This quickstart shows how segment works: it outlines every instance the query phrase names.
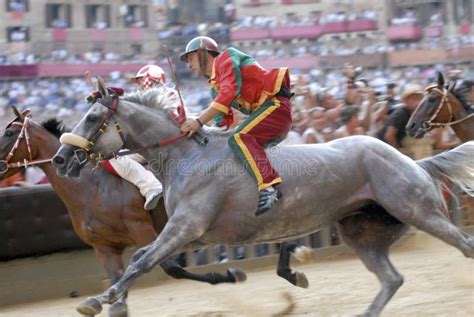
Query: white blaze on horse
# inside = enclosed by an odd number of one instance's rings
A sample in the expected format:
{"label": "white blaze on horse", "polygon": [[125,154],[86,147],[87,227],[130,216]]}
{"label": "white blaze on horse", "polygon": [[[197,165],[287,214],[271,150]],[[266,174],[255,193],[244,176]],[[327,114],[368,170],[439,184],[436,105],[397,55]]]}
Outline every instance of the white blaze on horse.
{"label": "white blaze on horse", "polygon": [[[447,180],[474,195],[474,142],[468,142],[455,149],[432,158],[415,162],[388,145],[374,138],[362,136],[339,139],[325,144],[271,147],[267,152],[271,163],[284,180],[280,188],[284,196],[274,208],[261,217],[253,216],[257,205],[256,184],[227,145],[227,137],[203,130],[210,142],[205,147],[188,138],[162,147],[153,147],[141,152],[147,160],[154,163],[156,175],[165,187],[165,203],[169,218],[167,225],[155,241],[148,246],[137,251],[122,278],[104,293],[81,304],[81,313],[98,314],[104,303],[112,303],[131,286],[137,277],[148,271],[183,246],[216,244],[237,245],[281,241],[312,233],[331,223],[338,222],[346,243],[353,248],[370,271],[376,274],[383,287],[366,311],[366,315],[378,315],[403,282],[403,278],[395,269],[388,258],[388,248],[411,224],[457,248],[468,257],[474,257],[474,237],[463,232],[448,220],[442,190]],[[84,140],[94,140],[94,145],[81,155],[97,158],[99,153],[111,153],[123,147],[130,149],[141,148],[179,135],[179,129],[169,117],[179,104],[179,100],[155,90],[130,95],[120,98],[109,94],[100,80],[100,91],[104,97],[96,102],[71,132]],[[78,177],[84,164],[74,153],[79,147],[65,143],[52,161],[59,173],[71,177]],[[99,133],[102,123],[113,119],[120,124],[124,139],[112,125]]]}

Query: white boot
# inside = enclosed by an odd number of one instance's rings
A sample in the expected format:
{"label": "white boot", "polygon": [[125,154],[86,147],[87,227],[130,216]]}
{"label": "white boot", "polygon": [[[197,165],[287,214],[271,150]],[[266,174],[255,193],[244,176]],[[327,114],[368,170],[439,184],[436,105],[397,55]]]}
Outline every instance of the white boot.
{"label": "white boot", "polygon": [[160,198],[161,198],[163,189],[161,184],[152,173],[144,168],[141,164],[134,160],[125,156],[117,159],[111,159],[109,162],[118,174],[124,179],[138,187],[141,193],[145,198],[145,202],[144,206],[145,210],[151,210],[155,208]]}

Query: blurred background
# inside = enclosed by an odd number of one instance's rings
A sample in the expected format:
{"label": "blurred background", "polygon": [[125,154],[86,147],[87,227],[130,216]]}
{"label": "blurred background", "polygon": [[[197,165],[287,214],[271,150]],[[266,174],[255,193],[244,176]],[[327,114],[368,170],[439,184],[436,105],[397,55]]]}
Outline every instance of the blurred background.
{"label": "blurred background", "polygon": [[[405,106],[402,96],[416,87],[418,92],[436,80],[437,72],[442,72],[448,80],[467,83],[466,103],[474,103],[474,5],[472,0],[157,0],[1,0],[0,5],[0,124],[3,128],[14,117],[9,105],[15,104],[21,109],[30,108],[34,120],[39,122],[54,116],[71,129],[89,107],[84,98],[96,89],[89,84],[85,73],[104,77],[109,86],[122,87],[128,93],[138,88],[129,80],[143,66],[149,64],[159,65],[167,72],[168,84],[173,87],[167,61],[161,46],[167,45],[180,83],[186,107],[196,113],[208,106],[211,101],[207,80],[193,78],[186,65],[178,60],[188,41],[199,35],[206,35],[215,39],[222,48],[233,46],[253,56],[265,68],[288,66],[291,72],[294,112],[292,130],[284,144],[320,143],[355,134],[367,134],[387,141],[385,132],[391,125],[403,130],[407,123],[392,115]],[[38,168],[28,168],[26,172],[1,182],[0,187],[17,187],[0,190],[0,216],[5,218],[0,227],[0,260],[8,261],[13,259],[86,247],[75,234],[64,206]],[[456,146],[461,142],[450,128],[433,130],[425,139],[413,139],[401,134],[391,145],[415,159],[425,157]],[[184,266],[259,256],[277,252],[275,246],[261,245],[255,248],[227,250],[221,247],[193,260],[190,254],[182,261]],[[450,207],[459,225],[474,225],[474,200],[463,197],[459,205],[453,202]],[[340,240],[333,227],[303,239],[307,246],[318,247],[339,244]],[[56,233],[50,233],[48,225],[59,218],[61,222]],[[24,235],[25,228],[29,229],[30,235]],[[4,293],[11,292],[9,284]]]}
{"label": "blurred background", "polygon": [[223,47],[234,46],[255,57],[266,68],[289,66],[300,86],[308,86],[314,96],[322,87],[338,99],[343,98],[346,86],[341,67],[346,62],[364,67],[364,75],[378,94],[385,94],[386,82],[397,82],[396,92],[402,91],[405,85],[411,82],[426,84],[432,80],[437,69],[446,72],[453,69],[462,69],[464,78],[473,78],[474,43],[473,26],[474,6],[471,0],[436,1],[422,0],[339,0],[153,0],[87,1],[65,0],[5,0],[0,16],[0,121],[4,122],[11,115],[5,108],[9,103],[31,108],[34,115],[48,116],[55,115],[72,125],[86,107],[83,99],[92,89],[83,80],[84,71],[90,71],[93,76],[105,76],[111,85],[123,87],[128,91],[135,88],[127,79],[143,65],[153,63],[168,69],[162,50],[163,43],[169,48],[185,93],[186,106],[197,112],[210,102],[207,82],[193,80],[184,63],[177,62],[176,57],[190,39],[198,35],[210,35]]}

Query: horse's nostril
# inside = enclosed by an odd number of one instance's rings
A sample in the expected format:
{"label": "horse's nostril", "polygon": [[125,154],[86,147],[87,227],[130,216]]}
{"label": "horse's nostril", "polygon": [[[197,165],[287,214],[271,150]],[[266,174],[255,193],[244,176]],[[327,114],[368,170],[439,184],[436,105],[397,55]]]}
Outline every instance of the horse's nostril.
{"label": "horse's nostril", "polygon": [[63,157],[56,155],[53,160],[55,164],[60,165],[64,164],[65,160]]}

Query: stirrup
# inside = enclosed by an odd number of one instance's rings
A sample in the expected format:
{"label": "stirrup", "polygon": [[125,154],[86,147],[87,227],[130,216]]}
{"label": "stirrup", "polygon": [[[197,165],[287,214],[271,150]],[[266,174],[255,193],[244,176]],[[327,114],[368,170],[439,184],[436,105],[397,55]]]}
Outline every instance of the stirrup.
{"label": "stirrup", "polygon": [[279,190],[270,191],[266,190],[263,190],[259,192],[259,196],[258,207],[255,213],[256,217],[261,215],[272,208],[283,195]]}

